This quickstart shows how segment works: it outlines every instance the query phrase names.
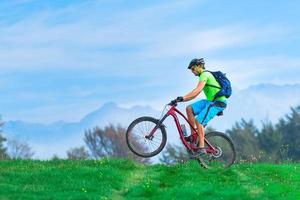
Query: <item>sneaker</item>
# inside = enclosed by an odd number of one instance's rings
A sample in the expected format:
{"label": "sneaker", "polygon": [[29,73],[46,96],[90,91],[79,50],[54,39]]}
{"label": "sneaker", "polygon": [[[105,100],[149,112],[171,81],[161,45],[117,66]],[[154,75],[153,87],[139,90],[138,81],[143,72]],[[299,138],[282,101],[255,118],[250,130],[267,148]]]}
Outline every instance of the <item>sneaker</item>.
{"label": "sneaker", "polygon": [[193,152],[192,157],[195,158],[196,158],[204,154],[208,154],[207,153],[206,149],[207,150],[206,148],[200,148],[195,152]]}

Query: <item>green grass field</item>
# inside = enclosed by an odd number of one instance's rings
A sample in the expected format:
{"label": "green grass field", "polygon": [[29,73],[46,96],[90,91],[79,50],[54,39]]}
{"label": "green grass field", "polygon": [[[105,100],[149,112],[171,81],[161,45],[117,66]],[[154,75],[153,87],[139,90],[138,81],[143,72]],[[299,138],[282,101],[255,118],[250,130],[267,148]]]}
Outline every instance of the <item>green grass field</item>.
{"label": "green grass field", "polygon": [[0,199],[104,199],[288,199],[295,200],[300,199],[300,164],[282,164],[278,165],[270,164],[236,164],[231,169],[223,171],[209,170],[202,169],[195,160],[188,163],[169,166],[163,165],[143,165],[127,160],[104,159],[95,161],[68,161],[64,160],[52,161],[24,161],[20,160],[12,161],[0,161]]}

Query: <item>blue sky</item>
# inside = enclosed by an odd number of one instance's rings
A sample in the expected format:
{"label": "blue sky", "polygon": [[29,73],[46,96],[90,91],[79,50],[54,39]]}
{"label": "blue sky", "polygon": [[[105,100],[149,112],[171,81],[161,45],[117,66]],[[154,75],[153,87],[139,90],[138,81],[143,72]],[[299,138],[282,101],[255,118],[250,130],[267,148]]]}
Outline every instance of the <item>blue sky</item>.
{"label": "blue sky", "polygon": [[150,1],[100,0],[69,0],[65,1],[51,0],[2,0],[0,5],[0,113],[5,120],[18,119],[39,122],[52,122],[58,120],[74,121],[79,119],[108,101],[113,101],[121,105],[128,106],[139,104],[152,106],[158,109],[169,100],[179,95],[183,95],[195,87],[197,80],[185,67],[193,57],[204,57],[208,68],[214,70],[220,69],[228,74],[235,88],[242,89],[254,84],[264,83],[283,84],[299,83],[300,63],[300,26],[299,1],[214,1],[202,0],[169,1],[159,0]]}

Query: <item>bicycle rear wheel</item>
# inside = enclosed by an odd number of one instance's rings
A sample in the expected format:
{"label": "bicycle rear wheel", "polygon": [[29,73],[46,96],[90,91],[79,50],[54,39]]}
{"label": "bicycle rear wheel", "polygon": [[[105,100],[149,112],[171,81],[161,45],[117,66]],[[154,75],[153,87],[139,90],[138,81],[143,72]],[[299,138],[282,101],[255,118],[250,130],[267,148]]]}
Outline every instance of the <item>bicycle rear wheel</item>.
{"label": "bicycle rear wheel", "polygon": [[154,133],[152,138],[147,138],[146,136],[152,131],[154,127],[158,124],[159,120],[156,119],[151,117],[142,117],[133,121],[129,126],[126,133],[126,141],[129,148],[133,153],[139,156],[144,157],[151,157],[156,155],[161,152],[165,145],[167,140],[166,131],[164,125],[161,125]]}
{"label": "bicycle rear wheel", "polygon": [[[223,133],[219,132],[210,132],[205,136],[208,141],[217,151],[213,153],[204,154],[197,158],[198,162],[205,168],[210,168],[208,169],[217,168],[215,169],[229,168],[235,161],[236,157],[236,153],[235,148],[233,143],[229,137]],[[207,144],[205,144],[207,149]]]}

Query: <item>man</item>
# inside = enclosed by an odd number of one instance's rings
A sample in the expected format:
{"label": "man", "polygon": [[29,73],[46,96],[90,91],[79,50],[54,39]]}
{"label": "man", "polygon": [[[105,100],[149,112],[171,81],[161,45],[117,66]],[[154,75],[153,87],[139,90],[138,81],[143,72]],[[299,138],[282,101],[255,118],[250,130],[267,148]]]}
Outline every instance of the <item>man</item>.
{"label": "man", "polygon": [[[198,131],[199,141],[199,150],[194,156],[198,156],[206,152],[204,141],[204,128],[211,119],[222,112],[226,107],[226,102],[227,98],[224,96],[216,97],[215,95],[219,92],[221,87],[220,85],[211,72],[205,70],[205,63],[203,58],[198,59],[194,58],[190,63],[188,67],[195,76],[199,76],[199,81],[197,87],[190,92],[184,96],[177,97],[174,101],[178,102],[189,101],[195,98],[203,91],[207,99],[200,100],[186,107],[187,116],[190,123],[195,127],[195,123]],[[192,127],[191,130],[192,133]]]}

